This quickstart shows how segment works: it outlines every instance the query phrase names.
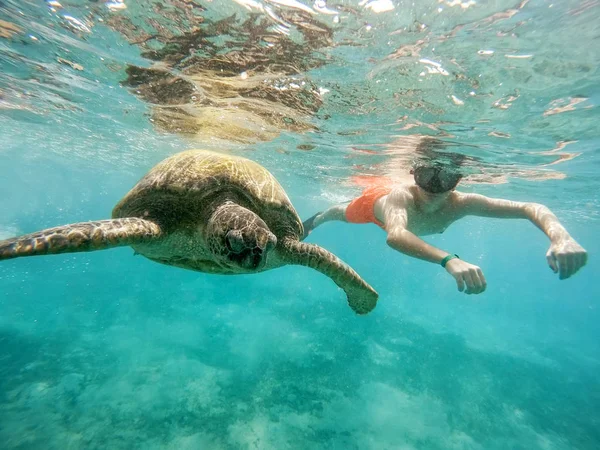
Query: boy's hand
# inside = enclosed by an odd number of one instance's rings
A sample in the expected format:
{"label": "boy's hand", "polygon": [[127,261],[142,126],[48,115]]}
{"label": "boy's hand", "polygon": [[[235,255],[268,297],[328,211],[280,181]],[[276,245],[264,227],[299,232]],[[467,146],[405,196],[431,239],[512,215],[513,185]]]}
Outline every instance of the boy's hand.
{"label": "boy's hand", "polygon": [[559,273],[559,279],[566,279],[572,276],[582,267],[587,263],[587,251],[571,237],[567,237],[552,243],[546,255],[547,261],[550,267],[555,273]]}
{"label": "boy's hand", "polygon": [[458,289],[461,292],[465,291],[466,294],[478,294],[485,291],[487,284],[482,271],[479,267],[466,262],[457,258],[454,258],[447,262],[445,268],[456,280]]}

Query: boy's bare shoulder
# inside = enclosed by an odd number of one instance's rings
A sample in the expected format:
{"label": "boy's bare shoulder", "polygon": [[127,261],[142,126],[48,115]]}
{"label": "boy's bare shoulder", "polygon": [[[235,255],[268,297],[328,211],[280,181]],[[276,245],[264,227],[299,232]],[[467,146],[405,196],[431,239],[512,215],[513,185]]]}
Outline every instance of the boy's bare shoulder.
{"label": "boy's bare shoulder", "polygon": [[413,204],[414,204],[415,198],[413,190],[410,184],[399,184],[395,185],[390,193],[387,197],[386,202],[388,205],[392,205],[396,207],[408,207]]}
{"label": "boy's bare shoulder", "polygon": [[413,185],[407,184],[399,184],[395,185],[389,195],[389,197],[393,199],[404,200],[404,201],[408,200],[412,200],[414,197],[411,187]]}
{"label": "boy's bare shoulder", "polygon": [[477,201],[480,202],[487,200],[487,197],[480,194],[474,193],[466,193],[458,191],[453,191],[453,202],[458,206],[464,207],[468,205]]}

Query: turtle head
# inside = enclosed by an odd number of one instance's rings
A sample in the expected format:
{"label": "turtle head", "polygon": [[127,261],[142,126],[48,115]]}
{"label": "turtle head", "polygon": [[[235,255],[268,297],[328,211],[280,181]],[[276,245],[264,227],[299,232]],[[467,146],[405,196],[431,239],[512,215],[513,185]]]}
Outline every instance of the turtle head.
{"label": "turtle head", "polygon": [[269,229],[265,222],[253,212],[234,203],[228,202],[217,208],[210,218],[205,229],[205,237],[207,244],[218,263],[227,266],[236,271],[259,271],[266,265],[268,254],[277,244],[277,238]]}

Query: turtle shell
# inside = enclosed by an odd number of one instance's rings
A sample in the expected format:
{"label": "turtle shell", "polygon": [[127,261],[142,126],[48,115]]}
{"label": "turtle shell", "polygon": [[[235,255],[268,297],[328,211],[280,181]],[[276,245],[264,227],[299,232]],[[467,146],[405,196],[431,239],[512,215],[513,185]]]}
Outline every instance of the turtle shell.
{"label": "turtle shell", "polygon": [[302,235],[302,223],[283,188],[269,171],[257,163],[245,158],[203,150],[188,150],[169,157],[152,168],[113,209],[113,218],[134,217],[141,217],[158,223],[164,232],[171,232],[177,229],[194,227],[206,223],[215,207],[226,201],[232,201],[249,209],[261,217],[278,238],[285,236],[298,237]]}

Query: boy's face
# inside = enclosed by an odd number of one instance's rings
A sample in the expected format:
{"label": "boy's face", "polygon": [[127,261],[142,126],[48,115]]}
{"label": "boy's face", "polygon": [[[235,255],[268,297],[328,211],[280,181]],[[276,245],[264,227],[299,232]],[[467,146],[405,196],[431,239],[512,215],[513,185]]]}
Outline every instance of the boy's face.
{"label": "boy's face", "polygon": [[422,166],[414,169],[413,172],[415,183],[425,191],[433,194],[437,194],[447,192],[453,190],[458,184],[462,176],[458,173],[448,168],[437,166]]}

